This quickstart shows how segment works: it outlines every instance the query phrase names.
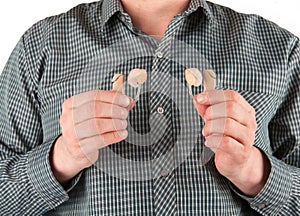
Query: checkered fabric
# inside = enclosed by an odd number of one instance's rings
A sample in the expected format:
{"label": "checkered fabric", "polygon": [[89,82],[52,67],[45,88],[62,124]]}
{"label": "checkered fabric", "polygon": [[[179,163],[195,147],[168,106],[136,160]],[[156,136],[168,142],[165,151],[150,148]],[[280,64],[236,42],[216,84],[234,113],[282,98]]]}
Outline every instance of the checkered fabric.
{"label": "checkered fabric", "polygon": [[[123,10],[119,0],[103,0],[94,3],[82,4],[63,14],[47,18],[37,23],[24,34],[13,51],[1,75],[0,84],[1,103],[0,108],[0,215],[209,215],[213,216],[254,215],[300,215],[300,46],[299,39],[287,31],[258,16],[238,13],[228,8],[202,0],[192,0],[188,9],[174,18],[169,25],[163,40],[159,42],[133,27],[129,16]],[[255,108],[258,127],[254,144],[268,155],[272,167],[268,182],[260,193],[254,198],[243,195],[215,169],[212,153],[204,147],[201,132],[203,122],[196,112],[184,78],[184,69],[192,67],[202,69],[212,69],[216,72],[218,89],[232,89],[238,92]],[[49,162],[49,153],[56,139],[61,133],[59,122],[62,101],[76,94],[86,91],[98,89],[108,90],[112,88],[111,79],[115,73],[123,73],[127,79],[129,71],[134,68],[146,69],[148,80],[142,87],[139,101],[129,115],[129,137],[121,142],[100,150],[98,162],[75,177],[68,188],[63,188],[53,176]],[[137,90],[126,84],[125,93],[133,97]],[[192,88],[193,95],[203,91],[201,86]]]}

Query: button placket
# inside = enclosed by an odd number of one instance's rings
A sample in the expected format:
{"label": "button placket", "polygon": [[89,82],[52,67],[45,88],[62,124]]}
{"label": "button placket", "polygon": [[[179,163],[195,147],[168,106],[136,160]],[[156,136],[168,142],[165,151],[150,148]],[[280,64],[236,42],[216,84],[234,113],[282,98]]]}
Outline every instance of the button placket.
{"label": "button placket", "polygon": [[152,114],[156,113],[157,117],[157,123],[164,121],[168,124],[166,129],[161,129],[160,139],[152,147],[152,155],[153,159],[152,166],[152,170],[154,178],[153,183],[154,199],[155,211],[157,215],[162,215],[167,212],[172,215],[176,210],[176,186],[175,181],[174,158],[173,134],[173,124],[171,123],[172,119],[171,113],[172,101],[170,97],[170,93],[172,85],[171,84],[172,80],[169,76],[169,61],[167,58],[168,53],[165,53],[165,49],[167,52],[171,41],[163,39],[157,48],[153,56],[153,61],[151,79],[151,112]]}
{"label": "button placket", "polygon": [[[176,190],[174,164],[174,155],[172,150],[173,146],[172,140],[173,132],[171,121],[171,115],[169,115],[172,100],[169,97],[169,85],[171,89],[170,79],[165,80],[163,79],[165,75],[164,72],[165,68],[161,69],[162,71],[158,70],[159,68],[157,67],[151,78],[152,85],[151,86],[152,98],[151,96],[152,111],[152,115],[156,113],[158,125],[161,121],[165,121],[167,125],[167,129],[162,129],[160,134],[157,134],[162,137],[152,146],[152,156],[154,159],[152,165],[153,173],[156,178],[154,178],[153,183],[154,194],[155,211],[157,215],[162,215],[166,212],[172,212],[176,211]],[[155,61],[158,61],[157,57]],[[165,205],[168,205],[167,209]]]}

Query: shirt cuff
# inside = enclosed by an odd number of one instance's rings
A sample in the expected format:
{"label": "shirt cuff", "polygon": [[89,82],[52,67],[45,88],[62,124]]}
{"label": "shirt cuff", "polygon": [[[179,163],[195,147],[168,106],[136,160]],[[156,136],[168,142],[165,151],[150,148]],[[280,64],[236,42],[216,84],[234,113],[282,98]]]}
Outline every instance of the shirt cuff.
{"label": "shirt cuff", "polygon": [[266,184],[260,193],[256,197],[252,198],[246,196],[242,194],[231,184],[231,187],[235,193],[245,200],[249,202],[250,206],[256,211],[263,215],[276,215],[280,212],[282,207],[286,203],[290,196],[292,188],[293,180],[291,173],[291,171],[287,165],[283,162],[271,156],[265,155],[269,158],[271,165],[271,171],[268,179]]}
{"label": "shirt cuff", "polygon": [[49,205],[52,210],[69,199],[68,192],[74,188],[78,182],[81,176],[81,173],[76,176],[71,182],[68,188],[64,189],[56,179],[52,171],[50,164],[49,157],[51,149],[57,138],[56,138],[44,143],[37,147],[29,153],[28,158],[28,173],[29,179],[31,183],[37,192],[45,202]]}

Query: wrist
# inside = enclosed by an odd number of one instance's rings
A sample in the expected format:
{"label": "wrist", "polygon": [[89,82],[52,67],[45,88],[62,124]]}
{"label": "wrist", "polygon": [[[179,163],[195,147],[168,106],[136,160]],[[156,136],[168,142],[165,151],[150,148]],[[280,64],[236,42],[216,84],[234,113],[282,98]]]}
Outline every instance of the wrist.
{"label": "wrist", "polygon": [[68,185],[68,184],[72,179],[74,177],[83,169],[73,166],[77,163],[71,161],[67,155],[67,154],[63,149],[62,136],[60,136],[56,141],[54,144],[50,153],[50,163],[53,174],[58,182],[64,187]]}
{"label": "wrist", "polygon": [[266,183],[268,179],[270,173],[271,167],[270,163],[266,155],[256,147],[253,147],[253,150],[249,159],[246,165],[245,165],[244,169],[242,169],[238,178],[230,180],[240,191],[246,195],[251,197],[255,197],[262,190]]}

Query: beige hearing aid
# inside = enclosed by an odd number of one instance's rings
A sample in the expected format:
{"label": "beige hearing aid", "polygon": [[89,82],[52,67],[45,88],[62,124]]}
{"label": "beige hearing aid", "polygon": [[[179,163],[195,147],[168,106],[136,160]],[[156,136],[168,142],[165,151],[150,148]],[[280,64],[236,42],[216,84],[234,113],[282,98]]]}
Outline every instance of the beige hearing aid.
{"label": "beige hearing aid", "polygon": [[185,70],[185,78],[188,85],[189,91],[189,93],[192,97],[193,95],[192,90],[192,86],[198,87],[199,86],[202,84],[202,75],[200,71],[196,68],[189,68]]}
{"label": "beige hearing aid", "polygon": [[131,70],[128,76],[128,84],[134,88],[137,88],[137,92],[135,97],[134,99],[136,103],[139,99],[142,84],[144,84],[146,82],[147,78],[147,74],[146,70],[142,69],[134,69],[132,70]]}
{"label": "beige hearing aid", "polygon": [[205,70],[203,71],[204,83],[204,91],[213,90],[216,88],[216,75],[214,71],[212,70]]}

